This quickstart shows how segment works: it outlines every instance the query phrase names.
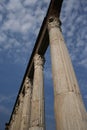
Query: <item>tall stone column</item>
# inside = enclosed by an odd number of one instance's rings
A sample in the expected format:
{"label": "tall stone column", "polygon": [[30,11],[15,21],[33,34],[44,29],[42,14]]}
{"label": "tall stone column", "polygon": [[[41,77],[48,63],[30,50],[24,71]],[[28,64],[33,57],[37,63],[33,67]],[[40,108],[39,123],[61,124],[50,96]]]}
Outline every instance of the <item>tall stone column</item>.
{"label": "tall stone column", "polygon": [[60,27],[60,23],[59,19],[54,16],[53,16],[48,19],[48,28],[50,44],[51,54],[52,68],[54,87],[54,99],[55,113],[57,130],[86,130],[87,128],[87,115],[83,104],[82,99],[77,81],[73,68],[68,52],[68,51],[65,44],[61,31]]}
{"label": "tall stone column", "polygon": [[30,129],[28,130],[45,130],[44,114],[44,90],[43,75],[43,68],[44,60],[40,55],[36,54],[34,58],[34,74],[33,89],[32,101],[31,114],[30,125]]}
{"label": "tall stone column", "polygon": [[20,93],[17,104],[15,108],[14,112],[12,116],[12,118],[9,124],[9,128],[7,129],[12,130],[22,130],[20,129],[21,123],[21,119],[23,106],[23,95],[24,94]]}
{"label": "tall stone column", "polygon": [[27,77],[26,77],[24,85],[24,98],[23,105],[22,118],[20,130],[28,130],[29,128],[29,126],[30,122],[29,124],[30,120],[30,116],[31,102],[31,91],[32,87],[30,79]]}
{"label": "tall stone column", "polygon": [[18,126],[18,103],[15,108],[14,115],[15,115],[14,122],[13,130],[17,130]]}
{"label": "tall stone column", "polygon": [[20,129],[21,125],[22,117],[23,105],[23,99],[24,101],[23,93],[21,92],[18,99],[18,106],[17,119],[16,126],[16,130],[22,130]]}

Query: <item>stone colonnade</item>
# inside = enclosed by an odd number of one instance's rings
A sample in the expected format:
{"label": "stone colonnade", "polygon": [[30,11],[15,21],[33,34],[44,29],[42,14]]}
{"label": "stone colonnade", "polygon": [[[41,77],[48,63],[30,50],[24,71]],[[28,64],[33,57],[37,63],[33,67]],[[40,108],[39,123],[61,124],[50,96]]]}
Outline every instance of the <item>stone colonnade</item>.
{"label": "stone colonnade", "polygon": [[34,75],[33,86],[32,83],[28,76],[26,78],[24,82],[23,88],[19,96],[18,101],[15,108],[14,112],[12,116],[12,118],[10,122],[11,123],[7,125],[6,130],[45,130],[45,115],[44,117],[45,113],[44,100],[44,87],[43,72],[44,60],[45,62],[44,57],[43,57],[38,54],[37,53],[34,57]]}
{"label": "stone colonnade", "polygon": [[[52,69],[53,78],[54,86],[54,105],[56,122],[56,126],[57,130],[86,130],[87,128],[87,114],[83,103],[78,84],[73,68],[64,40],[61,32],[59,19],[55,16],[51,16],[48,20],[47,27],[48,27],[49,39],[51,53]],[[45,130],[45,120],[44,116],[45,112],[44,107],[44,90],[43,75],[43,71],[44,59],[41,55],[37,54],[35,54],[34,59],[34,73],[33,86],[30,78],[26,77],[24,84],[23,89],[20,95],[19,96],[19,100],[14,113],[12,116],[12,119],[9,125],[8,130]]]}

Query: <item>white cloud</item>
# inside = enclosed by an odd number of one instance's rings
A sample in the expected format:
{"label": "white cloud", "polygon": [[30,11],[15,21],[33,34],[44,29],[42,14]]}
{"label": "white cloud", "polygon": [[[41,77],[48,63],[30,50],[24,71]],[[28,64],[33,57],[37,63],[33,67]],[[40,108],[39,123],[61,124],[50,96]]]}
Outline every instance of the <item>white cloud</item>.
{"label": "white cloud", "polygon": [[10,0],[7,5],[7,9],[13,11],[17,11],[22,9],[22,5],[20,0]]}
{"label": "white cloud", "polygon": [[86,21],[87,17],[87,10],[86,12],[87,5],[86,7],[87,2],[83,0],[84,1],[74,0],[65,0],[67,1],[63,1],[62,11],[61,14],[61,18],[63,25],[62,24],[63,32],[67,46],[68,46],[71,57],[73,62],[76,62],[76,65],[80,65],[87,68],[87,63],[86,65],[87,57],[87,51],[83,48],[86,48],[87,46],[86,42],[87,40],[87,19]]}
{"label": "white cloud", "polygon": [[10,115],[10,109],[6,107],[6,104],[11,103],[9,104],[13,103],[14,99],[15,99],[15,95],[6,96],[4,95],[0,95],[0,113],[2,113],[6,115]]}
{"label": "white cloud", "polygon": [[[31,0],[11,0],[6,4],[8,5],[2,4],[0,5],[0,11],[1,9],[3,17],[5,13],[5,15],[6,15],[0,30],[0,44],[1,48],[0,48],[3,52],[3,49],[7,51],[8,49],[8,54],[10,54],[10,56],[14,49],[15,49],[16,54],[14,54],[15,56],[12,54],[12,58],[13,57],[18,56],[17,57],[16,61],[20,61],[20,57],[22,52],[27,53],[24,55],[26,60],[26,55],[29,54],[29,50],[31,53],[31,48],[33,48],[35,41],[33,40],[35,40],[40,29],[40,27],[48,7],[50,0],[39,1],[35,0],[29,1]],[[78,64],[86,67],[86,56],[83,54],[85,53],[86,55],[86,51],[84,49],[84,53],[83,52],[83,48],[85,48],[87,46],[85,43],[87,40],[87,35],[86,37],[87,31],[87,25],[86,27],[87,20],[86,22],[87,16],[85,15],[86,13],[86,8],[87,8],[84,3],[82,3],[86,1],[84,1],[80,2],[79,0],[75,1],[76,0],[65,0],[67,1],[63,1],[63,4],[61,14],[61,20],[63,24],[62,27],[63,32],[67,45],[69,49],[72,60],[76,62],[77,60]],[[82,53],[79,56],[79,58],[78,60],[78,54],[79,54]],[[80,5],[83,4],[84,4],[84,6],[82,6]],[[80,61],[78,62],[78,61],[80,58]],[[3,6],[1,6],[1,5],[5,5]],[[79,8],[80,6],[82,7],[80,8]],[[83,13],[78,13],[81,12]],[[14,35],[16,34],[17,36]],[[11,35],[13,36],[8,36]],[[20,50],[19,48],[20,46]],[[20,55],[19,53],[20,51]],[[83,61],[84,59],[84,63]]]}
{"label": "white cloud", "polygon": [[32,5],[36,4],[37,0],[31,0],[33,1],[28,0],[24,0],[24,5]]}
{"label": "white cloud", "polygon": [[1,31],[0,36],[0,45],[3,45],[1,44],[7,40],[7,36],[3,33]]}
{"label": "white cloud", "polygon": [[[33,47],[35,42],[34,39],[36,39],[38,33],[42,22],[46,12],[49,1],[44,0],[43,3],[42,1],[32,0],[33,1],[27,0],[24,1],[20,0],[8,0],[10,1],[6,4],[4,4],[4,1],[1,2],[0,7],[1,7],[0,9],[2,13],[3,18],[4,16],[3,22],[4,23],[0,24],[0,47],[1,51],[0,52],[3,52],[3,50],[5,55],[6,53],[6,57],[8,56],[10,58],[14,59],[13,61],[17,63],[19,62],[17,61],[24,61],[24,59],[26,60],[27,55],[29,55]],[[42,10],[42,3],[45,4],[44,8]],[[13,53],[15,49],[15,53],[13,55]],[[23,60],[21,59],[22,57],[23,59]],[[24,52],[24,56],[23,54]]]}

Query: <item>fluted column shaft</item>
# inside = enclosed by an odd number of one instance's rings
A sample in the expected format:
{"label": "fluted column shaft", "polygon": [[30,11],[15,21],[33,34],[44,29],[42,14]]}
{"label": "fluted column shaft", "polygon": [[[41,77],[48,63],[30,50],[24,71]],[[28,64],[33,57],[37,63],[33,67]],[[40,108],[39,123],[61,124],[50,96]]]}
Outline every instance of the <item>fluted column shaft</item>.
{"label": "fluted column shaft", "polygon": [[9,130],[20,130],[21,122],[22,111],[23,105],[23,95],[22,92],[19,96],[18,103],[19,101],[18,106],[16,106],[15,110],[13,115],[9,126]]}
{"label": "fluted column shaft", "polygon": [[20,129],[21,127],[22,116],[23,108],[23,100],[24,98],[22,92],[21,92],[19,96],[18,102],[19,102],[18,110],[17,115],[18,113],[17,117],[16,128],[16,130],[22,130]]}
{"label": "fluted column shaft", "polygon": [[43,67],[44,61],[42,57],[40,55],[36,54],[34,58],[34,74],[33,89],[32,102],[31,113],[30,128],[29,130],[42,130],[46,129],[43,127],[45,127],[44,118],[44,90],[43,86],[44,88],[43,77]]}
{"label": "fluted column shaft", "polygon": [[15,108],[14,115],[15,116],[14,121],[14,126],[13,130],[17,130],[18,126],[18,103]]}
{"label": "fluted column shaft", "polygon": [[48,28],[50,44],[51,54],[52,68],[54,87],[54,98],[55,114],[56,120],[57,130],[86,130],[87,128],[87,117],[86,113],[82,100],[78,84],[76,78],[71,61],[69,56],[68,51],[64,42],[64,40],[61,31],[60,27],[60,23],[58,19],[55,17],[53,16],[49,18],[48,23]]}
{"label": "fluted column shaft", "polygon": [[31,91],[32,87],[30,79],[27,77],[26,77],[24,85],[24,94],[25,92],[24,96],[25,94],[24,98],[23,105],[22,118],[20,130],[28,130],[29,128],[30,120],[30,116],[31,102]]}

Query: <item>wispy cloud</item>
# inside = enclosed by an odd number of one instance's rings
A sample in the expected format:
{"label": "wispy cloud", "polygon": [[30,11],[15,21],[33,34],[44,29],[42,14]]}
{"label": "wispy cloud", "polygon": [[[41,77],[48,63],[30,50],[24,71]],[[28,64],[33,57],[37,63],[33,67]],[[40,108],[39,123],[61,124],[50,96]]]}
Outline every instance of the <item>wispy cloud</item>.
{"label": "wispy cloud", "polygon": [[[0,13],[1,11],[0,18],[0,52],[1,54],[6,52],[6,56],[10,57],[8,58],[13,58],[15,62],[19,62],[21,61],[25,62],[24,59],[26,59],[27,55],[30,55],[32,50],[38,33],[42,22],[47,10],[50,0],[44,0],[43,2],[41,1],[33,0],[31,1],[27,0],[21,1],[23,0],[18,0],[12,1],[14,0],[12,0],[6,1],[0,1]],[[69,49],[72,60],[76,62],[77,65],[81,65],[82,66],[87,67],[87,59],[85,55],[86,55],[87,51],[83,49],[87,47],[86,43],[87,39],[86,33],[87,35],[87,28],[86,23],[87,15],[87,5],[86,7],[87,2],[85,0],[81,1],[77,0],[64,0],[63,3],[61,15],[61,20],[63,24],[62,27],[63,32],[65,39],[66,42]]]}
{"label": "wispy cloud", "polygon": [[6,96],[4,95],[0,95],[0,113],[3,113],[5,115],[10,115],[10,111],[11,111],[9,108],[9,106],[8,108],[6,104],[9,104],[10,102],[10,104],[14,102],[15,96],[15,95]]}
{"label": "wispy cloud", "polygon": [[87,46],[86,42],[87,40],[87,25],[86,27],[87,23],[87,1],[83,0],[84,1],[75,0],[71,1],[73,0],[67,0],[63,2],[62,10],[61,15],[61,19],[63,24],[62,26],[63,32],[65,39],[66,42],[73,62],[76,62],[77,65],[80,65],[87,68],[87,48],[86,50]]}
{"label": "wispy cloud", "polygon": [[14,0],[16,1],[11,0],[7,1],[0,1],[0,13],[1,11],[0,20],[0,51],[1,55],[2,53],[6,54],[6,58],[7,56],[10,60],[12,57],[14,62],[18,62],[23,61],[24,64],[24,59],[26,59],[27,55],[30,55],[34,45],[35,41],[37,35],[43,19],[45,15],[47,9],[48,3],[51,1],[49,0],[48,1],[44,0],[43,2],[35,0],[30,1],[28,0],[23,0],[25,1],[19,0]]}
{"label": "wispy cloud", "polygon": [[[22,64],[26,62],[26,58],[29,59],[26,57],[30,56],[32,50],[42,22],[48,7],[50,0],[42,0],[44,1],[38,0],[0,0],[0,62],[4,62],[3,54],[8,59],[13,61],[14,63],[18,64],[18,63]],[[87,68],[87,19],[87,0],[64,0],[63,3],[61,14],[62,28],[64,37],[70,53],[73,62],[74,64],[74,61],[77,66],[81,66]],[[7,97],[3,95],[0,95],[0,114],[1,112],[4,114],[9,115],[10,113],[6,106],[7,104],[5,103],[13,103],[14,97],[15,99],[14,95],[9,96]],[[45,76],[48,80],[52,78],[52,75],[48,65],[45,69]],[[53,119],[53,116],[48,113],[47,118],[49,119]],[[86,89],[86,81],[82,87],[80,88],[86,90]],[[83,84],[83,80],[81,80],[81,83]],[[85,96],[85,100],[87,98],[86,94]]]}

